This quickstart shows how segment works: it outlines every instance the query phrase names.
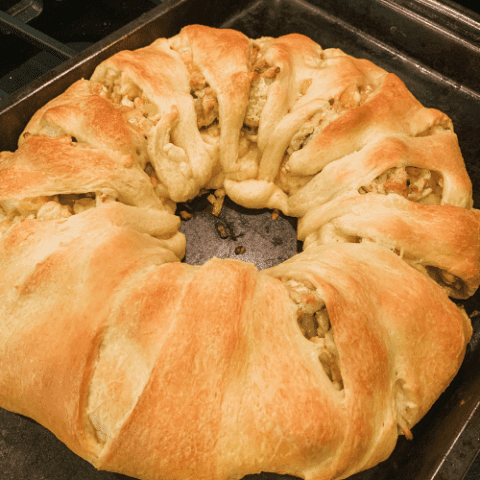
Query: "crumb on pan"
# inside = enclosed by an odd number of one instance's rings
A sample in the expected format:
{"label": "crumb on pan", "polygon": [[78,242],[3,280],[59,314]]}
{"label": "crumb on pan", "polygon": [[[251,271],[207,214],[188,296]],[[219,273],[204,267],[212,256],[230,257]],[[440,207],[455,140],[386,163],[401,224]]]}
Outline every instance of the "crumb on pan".
{"label": "crumb on pan", "polygon": [[224,239],[228,238],[228,234],[227,230],[225,226],[221,224],[218,224],[216,228],[220,236],[220,238]]}
{"label": "crumb on pan", "polygon": [[192,218],[192,214],[184,210],[180,211],[180,213],[181,219],[187,220],[191,218]]}

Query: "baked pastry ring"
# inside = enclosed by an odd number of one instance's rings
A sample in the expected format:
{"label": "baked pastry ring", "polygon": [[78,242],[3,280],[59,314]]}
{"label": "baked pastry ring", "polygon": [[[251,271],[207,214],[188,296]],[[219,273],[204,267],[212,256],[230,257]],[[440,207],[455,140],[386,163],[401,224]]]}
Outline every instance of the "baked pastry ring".
{"label": "baked pastry ring", "polygon": [[[252,40],[239,32],[192,25],[170,39],[159,39],[145,48],[117,53],[99,65],[90,80],[80,80],[37,112],[20,135],[18,151],[0,153],[0,305],[0,407],[31,417],[49,429],[73,451],[96,466],[147,480],[232,479],[263,471],[295,475],[310,480],[337,480],[373,466],[390,456],[399,434],[407,436],[449,384],[460,366],[473,331],[468,316],[448,298],[472,296],[480,282],[480,217],[472,207],[472,188],[450,119],[438,110],[423,108],[399,78],[365,60],[356,59],[337,49],[325,49],[300,34]],[[306,250],[280,265],[263,271],[241,261],[212,259],[199,268],[181,263],[186,245],[175,210],[176,203],[191,200],[209,188],[249,208],[276,208],[299,218],[298,235]]]}

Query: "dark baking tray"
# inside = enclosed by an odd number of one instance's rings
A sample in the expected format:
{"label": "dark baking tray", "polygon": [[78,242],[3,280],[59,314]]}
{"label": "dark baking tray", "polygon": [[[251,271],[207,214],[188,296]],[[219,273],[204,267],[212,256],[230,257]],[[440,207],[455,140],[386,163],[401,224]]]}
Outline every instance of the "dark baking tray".
{"label": "dark baking tray", "polygon": [[[475,205],[480,205],[480,16],[448,0],[435,1],[429,0],[261,0],[253,1],[197,0],[167,0],[163,4],[59,66],[0,103],[0,151],[15,149],[18,136],[33,113],[49,100],[57,96],[77,79],[89,77],[98,63],[120,50],[138,48],[152,42],[155,38],[175,35],[183,25],[194,23],[239,29],[250,37],[275,36],[296,32],[309,36],[326,48],[337,47],[352,55],[369,59],[402,78],[412,92],[425,106],[439,108],[452,118],[473,184]],[[458,375],[426,416],[413,430],[413,442],[400,438],[392,457],[374,468],[351,477],[356,480],[463,480],[480,447],[480,316],[473,316],[474,336],[467,350],[465,361]],[[189,205],[179,207],[191,210],[193,218],[182,225],[188,244],[187,263],[202,263],[212,256],[232,256],[256,263],[260,269],[282,261],[300,249],[295,239],[295,220],[282,217],[273,221],[268,211],[248,211],[227,201],[219,217],[212,216],[207,201],[200,199]],[[48,431],[30,419],[0,409],[0,480],[101,480],[128,479],[124,475],[98,471],[71,452]],[[463,303],[469,315],[480,310],[480,293]],[[247,479],[290,479],[295,478],[264,473]],[[245,254],[234,254],[237,246],[246,247]],[[200,252],[199,245],[210,246]]]}

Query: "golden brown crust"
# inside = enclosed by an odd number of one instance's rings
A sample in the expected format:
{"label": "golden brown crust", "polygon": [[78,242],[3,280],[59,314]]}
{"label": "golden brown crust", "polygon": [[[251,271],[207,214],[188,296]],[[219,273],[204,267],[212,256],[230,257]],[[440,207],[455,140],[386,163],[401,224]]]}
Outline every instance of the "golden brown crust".
{"label": "golden brown crust", "polygon": [[[149,160],[155,171],[156,192],[163,200],[184,201],[193,198],[203,187],[224,188],[237,203],[250,208],[277,208],[291,216],[302,216],[312,207],[344,192],[361,188],[357,181],[371,182],[386,170],[404,165],[430,169],[441,174],[445,182],[442,203],[472,208],[471,185],[450,119],[438,110],[425,108],[415,99],[400,79],[366,60],[354,58],[337,49],[324,50],[309,38],[296,33],[275,39],[268,37],[251,40],[239,32],[191,25],[169,40],[159,39],[148,46],[134,51],[123,51],[100,63],[90,81],[79,81],[64,94],[37,112],[27,128],[37,134],[52,126],[71,135],[76,132],[93,147],[113,149],[123,153],[135,151],[134,157]],[[112,145],[121,133],[131,131],[116,149]],[[81,106],[73,119],[74,103],[78,100]],[[111,113],[111,121],[103,121]]]}
{"label": "golden brown crust", "polygon": [[[260,122],[259,145],[262,141],[262,126],[270,118],[274,118],[275,126],[291,111],[293,116],[311,104],[310,118],[319,110],[325,118],[319,125],[323,129],[321,137],[309,142],[303,149],[292,154],[287,164],[292,172],[307,175],[318,172],[329,162],[318,163],[319,151],[323,157],[324,147],[316,144],[323,137],[328,136],[327,129],[333,131],[340,120],[334,121],[331,126],[329,117],[343,113],[342,120],[350,109],[357,111],[357,106],[386,72],[367,61],[355,59],[336,49],[323,50],[316,43],[301,35],[289,35],[273,40],[268,46],[264,55],[266,59],[281,70],[269,92],[269,96]],[[275,144],[279,141],[275,136],[275,129],[265,127],[266,137],[263,143]],[[304,158],[302,168],[295,170],[295,160],[299,155]],[[300,127],[290,129],[288,142]],[[276,159],[277,167],[273,175],[274,178],[283,155]],[[350,153],[344,149],[338,156],[340,157]],[[261,163],[270,163],[264,156]],[[320,101],[324,102],[315,107],[313,107]]]}
{"label": "golden brown crust", "polygon": [[[458,144],[456,135],[449,131],[442,130],[431,135],[418,137],[401,136],[381,137],[374,140],[360,150],[329,164],[302,188],[288,199],[290,215],[302,216],[314,206],[321,205],[345,193],[356,192],[363,186],[368,185],[376,178],[391,168],[398,167],[414,167],[440,173],[443,179],[443,189],[441,203],[467,208],[472,208],[472,188]],[[437,152],[433,156],[432,151]]]}
{"label": "golden brown crust", "polygon": [[[401,196],[393,194],[387,196],[372,193],[364,195],[347,195],[310,211],[299,221],[298,238],[304,242],[308,237],[307,246],[312,243],[324,244],[337,241],[346,242],[358,242],[364,240],[375,242],[395,251],[412,265],[422,267],[433,267],[454,276],[462,282],[456,285],[452,278],[451,286],[445,278],[443,284],[451,296],[458,298],[467,298],[474,294],[480,283],[480,272],[478,268],[480,261],[480,218],[477,211],[446,205],[424,205],[409,201]],[[333,225],[334,235],[321,235],[321,228],[328,224]]]}
{"label": "golden brown crust", "polygon": [[401,80],[393,74],[386,74],[379,81],[380,85],[369,96],[364,103],[356,108],[351,108],[326,126],[315,138],[311,143],[309,150],[290,158],[287,164],[292,173],[313,174],[319,171],[331,162],[361,149],[370,142],[393,135],[406,135],[414,137],[423,135],[435,126],[452,131],[451,120],[444,114],[437,110],[424,108],[412,95]]}
{"label": "golden brown crust", "polygon": [[[345,388],[345,407],[348,411],[350,431],[341,458],[353,458],[352,464],[362,465],[359,469],[368,468],[389,455],[389,448],[393,448],[392,416],[400,425],[404,421],[408,429],[425,414],[440,393],[447,387],[463,357],[463,345],[472,336],[469,318],[451,302],[443,291],[427,278],[412,269],[395,255],[376,246],[343,244],[312,248],[265,272],[280,278],[306,279],[322,291],[334,331]],[[445,376],[446,381],[433,385],[429,373],[433,371]],[[460,353],[456,360],[443,358],[443,352],[455,356],[454,351]],[[367,424],[363,413],[372,407]],[[355,472],[347,468],[341,474],[347,476]],[[375,360],[384,362],[385,368],[379,368]],[[318,478],[330,478],[319,472]],[[357,456],[360,451],[364,454],[362,460]],[[373,436],[370,444],[368,431]],[[437,314],[442,318],[439,325]]]}
{"label": "golden brown crust", "polygon": [[68,134],[79,142],[87,143],[96,148],[104,148],[112,150],[124,155],[132,155],[140,166],[144,168],[148,160],[144,138],[122,115],[120,110],[103,97],[92,92],[92,82],[85,80],[78,80],[61,95],[48,103],[36,112],[25,128],[19,140],[19,147],[25,142],[25,134],[29,133],[35,135],[43,134],[54,137]]}
{"label": "golden brown crust", "polygon": [[[33,418],[51,430],[76,453],[89,460],[93,460],[96,447],[93,427],[86,421],[84,411],[88,392],[87,388],[96,354],[95,349],[105,321],[111,313],[115,300],[114,291],[130,276],[149,265],[177,261],[177,257],[163,247],[153,238],[130,229],[108,226],[108,215],[94,221],[99,226],[88,228],[90,218],[99,212],[92,210],[63,221],[41,222],[26,220],[14,226],[0,240],[0,247],[2,251],[1,268],[10,281],[1,283],[2,311],[1,336],[5,341],[8,337],[12,342],[2,341],[1,354],[3,367],[1,375],[2,390],[0,396],[2,407]],[[110,275],[106,279],[101,271],[108,271]],[[22,375],[25,380],[17,382]]]}
{"label": "golden brown crust", "polygon": [[[64,238],[34,269],[3,285],[4,306],[15,321],[2,325],[2,360],[12,368],[3,369],[1,405],[42,422],[73,450],[99,467],[147,479],[227,478],[268,470],[311,478],[341,478],[387,458],[396,443],[398,422],[409,428],[419,420],[456,373],[471,333],[468,318],[451,303],[440,288],[392,254],[373,246],[345,245],[311,249],[262,274],[249,264],[231,260],[211,260],[200,268],[177,263],[162,264],[172,258],[151,239],[146,242],[131,230],[115,228],[95,229],[66,241],[75,222],[91,217],[91,211],[68,220],[61,226]],[[284,284],[276,279],[306,279],[317,288],[328,310],[338,351],[344,387],[340,392],[333,388],[318,359],[315,344],[305,339],[297,325],[295,309]],[[126,405],[117,425],[107,428],[101,416],[91,425],[87,409],[94,391],[110,387],[111,377],[95,377],[96,369],[111,370],[124,350],[136,352],[117,374],[122,376],[125,389],[139,367],[145,376],[138,399]],[[0,240],[33,227],[39,231],[28,237],[19,260],[34,254],[52,224],[25,221]],[[28,341],[29,355],[23,357],[17,343]],[[33,305],[41,313],[32,324],[30,312]],[[59,363],[53,377],[45,366]],[[34,366],[25,366],[34,355],[39,355]],[[77,254],[66,262],[73,243]],[[103,401],[116,403],[118,396],[109,396]],[[15,271],[16,264],[9,263],[6,272]],[[65,291],[63,280],[69,279],[70,290]],[[119,353],[105,358],[109,348]],[[20,384],[12,379],[20,374],[24,380]],[[99,272],[111,271],[108,281]],[[435,371],[436,383],[431,382],[431,371]],[[58,404],[54,398],[68,399]]]}
{"label": "golden brown crust", "polygon": [[31,135],[15,153],[5,152],[0,155],[0,203],[5,204],[14,200],[62,194],[97,192],[117,198],[125,204],[151,208],[163,209],[162,202],[155,194],[148,176],[134,162],[132,156],[121,155],[113,151],[99,148],[94,149],[85,144],[72,142],[71,137],[67,135],[54,138],[42,135]]}
{"label": "golden brown crust", "polygon": [[270,140],[278,123],[293,107],[301,93],[302,89],[307,89],[308,81],[314,70],[320,66],[323,51],[320,46],[307,37],[297,34],[292,34],[276,38],[261,39],[260,56],[270,66],[278,70],[274,81],[268,90],[268,97],[259,122],[258,143],[262,152]]}
{"label": "golden brown crust", "polygon": [[[169,115],[173,110],[178,110],[178,117],[172,118],[169,124],[171,138],[177,150],[176,155],[164,150],[168,143],[156,146],[155,135],[155,128],[149,133],[152,163],[157,163],[157,173],[167,188],[170,198],[175,201],[185,201],[195,196],[199,190],[210,178],[214,166],[196,126],[195,112],[190,94],[189,74],[179,55],[170,48],[166,39],[158,39],[149,46],[133,51],[122,51],[101,63],[96,69],[90,80],[108,85],[111,79],[116,78],[127,82],[131,81],[142,90],[144,96],[157,107],[160,116]],[[168,167],[172,164],[181,171],[182,181],[171,181],[168,175],[163,173],[164,164]]]}
{"label": "golden brown crust", "polygon": [[225,176],[244,176],[242,165],[237,162],[239,136],[246,110],[253,72],[249,68],[249,58],[251,51],[249,39],[238,31],[226,29],[219,30],[199,25],[193,25],[183,28],[180,34],[170,40],[170,44],[178,51],[192,56],[192,61],[198,68],[208,83],[215,91],[218,99],[220,135],[220,160]]}

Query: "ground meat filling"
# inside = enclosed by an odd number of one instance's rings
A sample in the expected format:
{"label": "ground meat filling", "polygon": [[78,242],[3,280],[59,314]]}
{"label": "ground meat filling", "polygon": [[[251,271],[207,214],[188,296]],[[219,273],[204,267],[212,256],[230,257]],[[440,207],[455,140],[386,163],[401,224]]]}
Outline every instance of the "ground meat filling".
{"label": "ground meat filling", "polygon": [[164,202],[168,201],[168,191],[164,184],[160,181],[152,164],[149,161],[146,166],[144,171],[148,176],[153,187],[154,192],[158,198]]}
{"label": "ground meat filling", "polygon": [[[24,219],[35,219],[40,221],[55,220],[69,217],[110,202],[116,201],[116,197],[108,194],[98,191],[94,192],[64,194],[60,194],[52,196],[42,196],[17,200],[5,200],[0,203],[0,237],[13,225]],[[156,195],[163,200],[168,197],[168,193],[165,187],[159,180],[152,165],[148,162],[144,171],[149,177]]]}
{"label": "ground meat filling", "polygon": [[40,221],[55,220],[69,217],[108,202],[115,201],[114,197],[97,192],[89,192],[84,194],[61,194],[53,196],[43,196],[18,200],[9,200],[1,202],[0,207],[0,237],[11,226],[24,219],[35,219]]}
{"label": "ground meat filling", "polygon": [[[194,77],[191,77],[191,94],[194,100],[194,105],[197,118],[197,125],[199,129],[210,126],[217,121],[219,113],[218,101],[215,90],[211,88],[203,75],[200,73]],[[192,83],[192,81],[196,82],[200,83]]]}
{"label": "ground meat filling", "polygon": [[[329,123],[339,116],[338,115],[334,108],[325,108],[313,115],[308,121],[304,122],[300,129],[295,133],[291,140],[286,152],[289,155],[305,147],[307,143],[314,139],[324,127],[324,123]],[[328,103],[331,107],[335,105],[334,99],[330,99]]]}
{"label": "ground meat filling", "polygon": [[296,151],[301,150],[312,139],[317,136],[321,129],[320,125],[322,122],[323,112],[318,112],[302,125],[302,126],[293,136],[287,149],[287,153],[290,155]]}
{"label": "ground meat filling", "polygon": [[190,92],[193,99],[197,120],[197,125],[199,129],[211,126],[214,122],[218,121],[219,111],[218,100],[216,91],[211,87],[197,64],[194,61],[192,49],[185,47],[177,50],[189,74]]}
{"label": "ground meat filling", "polygon": [[285,282],[291,298],[297,307],[297,323],[300,330],[305,338],[316,345],[319,355],[319,360],[327,376],[336,390],[342,391],[344,387],[339,362],[339,356],[334,337],[334,333],[331,326],[329,316],[324,303],[314,286],[310,285],[291,279]]}
{"label": "ground meat filling", "polygon": [[[302,149],[312,140],[317,136],[324,127],[339,117],[347,111],[360,106],[365,102],[374,89],[373,85],[359,86],[353,85],[345,90],[342,94],[337,97],[329,99],[325,104],[325,108],[315,114],[306,122],[302,126],[295,134],[292,138],[286,153],[290,155],[294,152]],[[306,94],[313,79],[306,79],[300,88],[300,97]]]}
{"label": "ground meat filling", "polygon": [[120,109],[122,114],[127,121],[146,137],[153,126],[157,123],[160,118],[160,114],[157,106],[148,99],[140,87],[133,82],[126,74],[109,69],[106,74],[104,81],[104,85],[96,82],[92,85],[92,93],[99,95],[108,99]]}
{"label": "ground meat filling", "polygon": [[457,294],[462,298],[466,295],[466,287],[463,281],[459,278],[453,274],[445,271],[437,267],[431,266],[426,266],[426,270],[428,274],[433,280],[446,289],[451,292],[455,292]]}
{"label": "ground meat filling", "polygon": [[412,201],[423,204],[440,204],[442,196],[443,180],[440,174],[431,170],[414,167],[394,167],[386,171],[378,177],[369,185],[363,186],[359,189],[359,193],[364,194],[371,192],[386,195],[390,193],[396,193]]}
{"label": "ground meat filling", "polygon": [[345,89],[332,104],[335,111],[340,114],[348,110],[362,106],[364,104],[376,87],[375,81],[373,84],[368,84],[352,85]]}
{"label": "ground meat filling", "polygon": [[254,76],[252,80],[247,107],[244,119],[243,131],[245,136],[250,137],[251,141],[256,141],[256,137],[258,130],[261,115],[266,103],[268,96],[268,91],[276,76],[280,72],[280,68],[269,66],[264,59],[262,57],[258,58],[253,66]]}

